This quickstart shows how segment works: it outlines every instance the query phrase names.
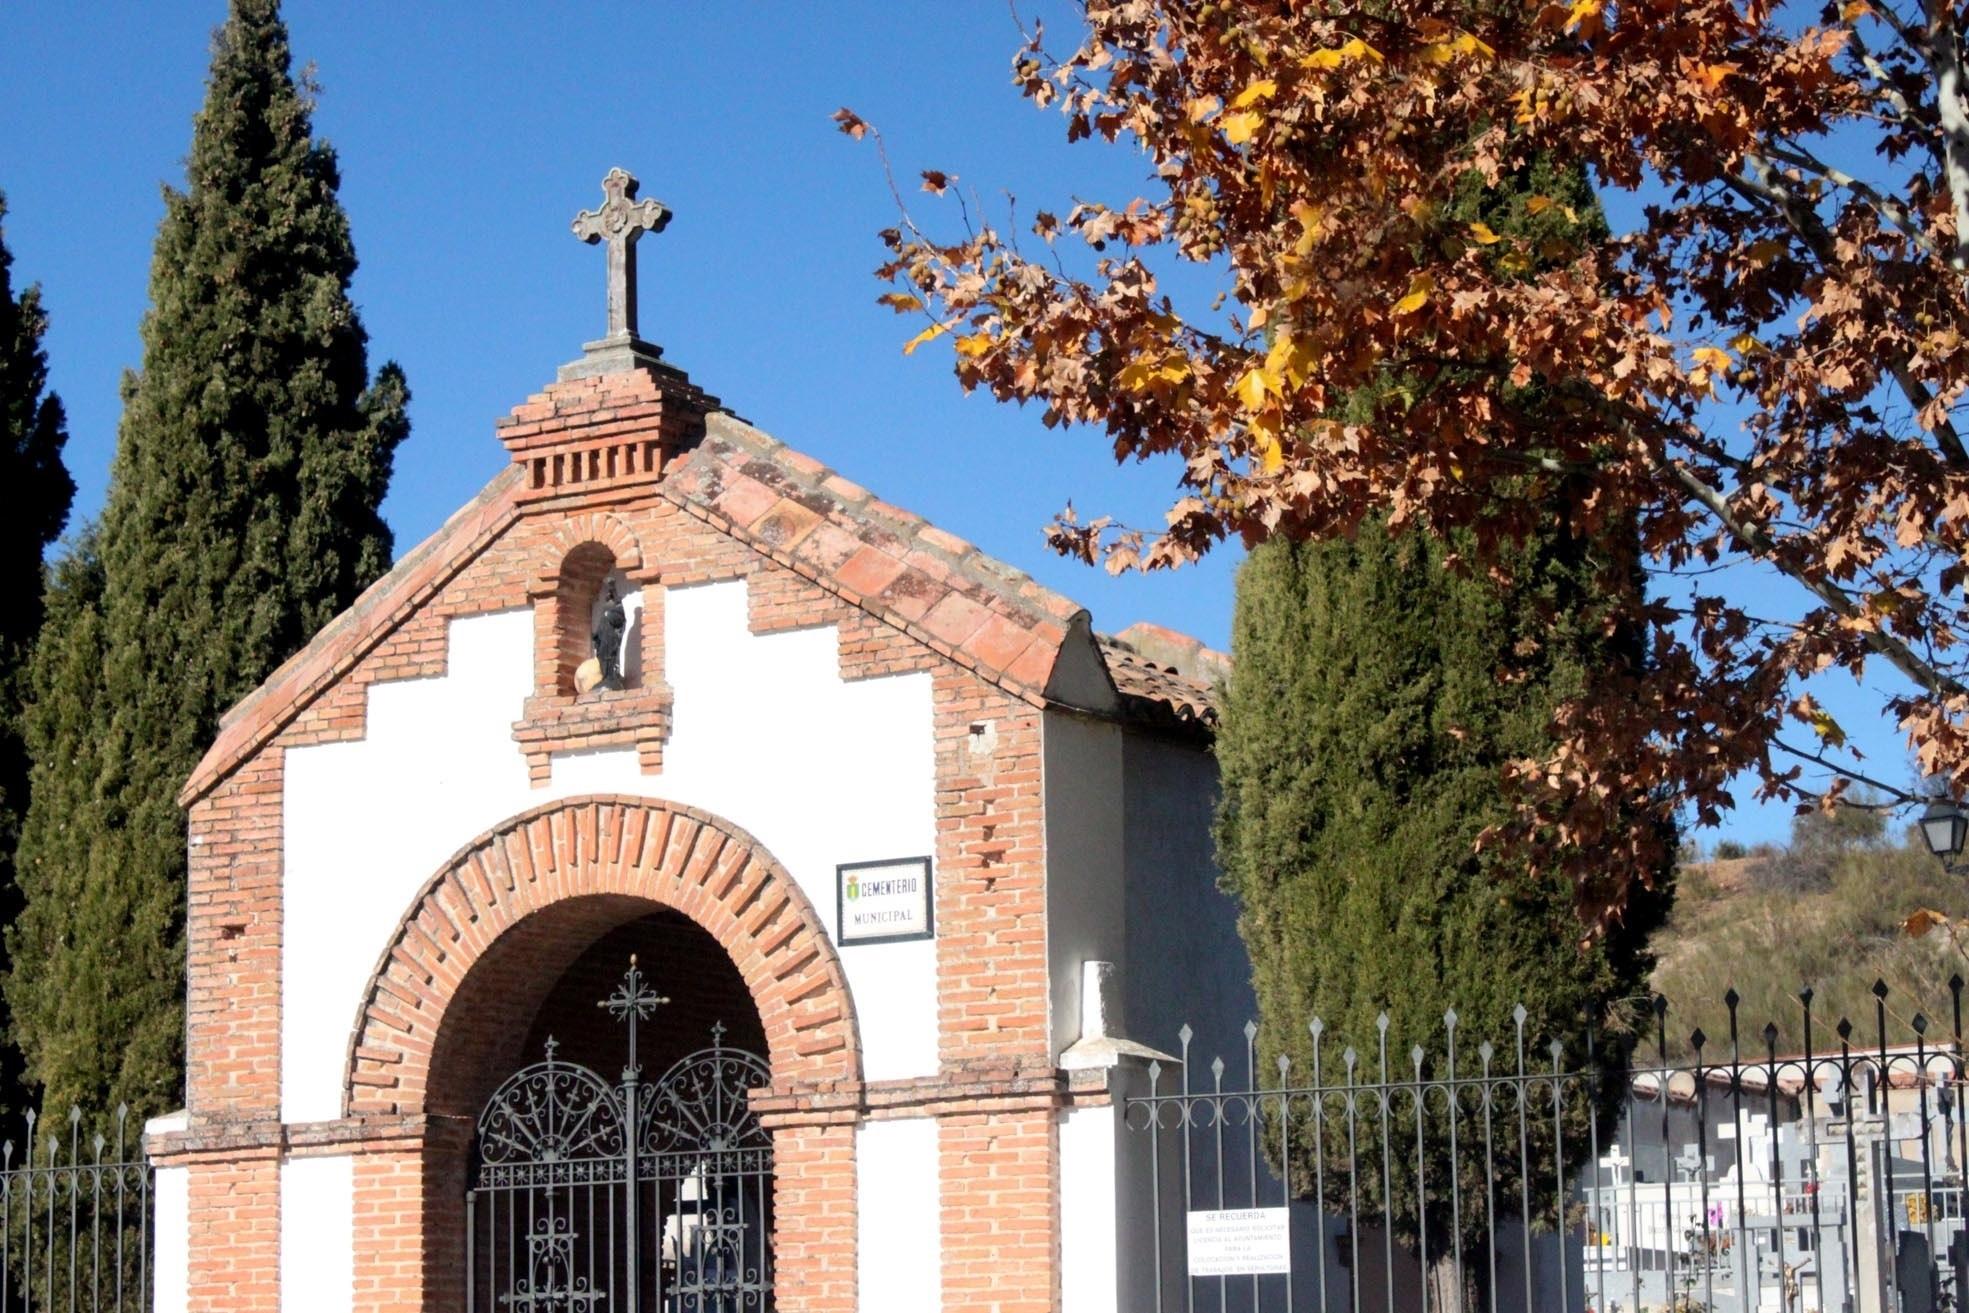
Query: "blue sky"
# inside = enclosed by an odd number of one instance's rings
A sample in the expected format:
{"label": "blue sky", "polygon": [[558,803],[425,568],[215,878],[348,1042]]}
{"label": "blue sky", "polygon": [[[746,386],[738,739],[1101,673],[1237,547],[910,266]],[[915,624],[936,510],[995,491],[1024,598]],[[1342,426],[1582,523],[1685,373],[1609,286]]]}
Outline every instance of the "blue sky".
{"label": "blue sky", "polygon": [[[1037,416],[958,391],[943,346],[901,355],[916,325],[876,305],[877,231],[897,220],[874,150],[840,136],[828,116],[845,103],[882,128],[901,175],[932,166],[953,172],[1000,214],[1009,189],[1025,215],[1085,195],[1124,200],[1144,184],[1143,162],[1127,149],[1065,144],[1058,117],[1033,111],[1011,87],[1008,68],[1021,37],[998,0],[800,4],[430,2],[287,0],[297,63],[313,62],[322,90],[315,127],[338,148],[361,267],[353,290],[371,336],[372,361],[399,359],[414,391],[412,430],[385,511],[405,551],[501,468],[492,424],[602,330],[603,257],[568,234],[573,212],[597,203],[602,172],[621,164],[675,212],[669,230],[641,245],[643,334],[748,420],[1088,604],[1104,630],[1150,619],[1227,646],[1234,550],[1177,573],[1113,578],[1048,554],[1039,532],[1064,504],[1152,525],[1176,484],[1173,466],[1116,467],[1098,434],[1045,430]],[[68,408],[79,517],[100,507],[114,445],[121,371],[135,366],[162,181],[178,182],[222,1],[74,4],[15,0],[0,25],[0,179],[17,282],[41,282],[54,321],[48,344],[54,382]],[[1902,751],[1872,692],[1841,684],[1820,694],[1889,780],[1905,779]],[[1750,840],[1783,836],[1789,810],[1749,805],[1723,831]],[[1072,10],[1027,2],[1063,34]],[[1745,596],[1777,585],[1737,570]]]}

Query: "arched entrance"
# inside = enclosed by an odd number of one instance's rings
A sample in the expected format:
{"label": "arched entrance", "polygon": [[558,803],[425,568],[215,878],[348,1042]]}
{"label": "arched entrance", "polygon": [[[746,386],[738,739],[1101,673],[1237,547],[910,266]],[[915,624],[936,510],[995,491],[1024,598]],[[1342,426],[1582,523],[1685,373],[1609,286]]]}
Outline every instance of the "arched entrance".
{"label": "arched entrance", "polygon": [[[612,797],[558,802],[517,817],[462,849],[424,889],[377,968],[350,1047],[348,1114],[382,1128],[421,1127],[413,1142],[382,1144],[357,1159],[356,1228],[380,1243],[358,1246],[357,1286],[407,1298],[403,1277],[415,1271],[420,1291],[410,1307],[484,1310],[629,1309],[652,1313],[845,1308],[854,1273],[854,1220],[838,1203],[853,1196],[853,1127],[834,1117],[779,1114],[762,1127],[746,1096],[765,1085],[779,1101],[860,1089],[859,1050],[843,970],[817,914],[791,877],[748,835],[718,818],[653,800]],[[791,1238],[800,1262],[776,1261]],[[623,979],[633,952],[638,980]]]}
{"label": "arched entrance", "polygon": [[771,1309],[772,1144],[750,1107],[750,1091],[771,1084],[762,1029],[740,976],[711,937],[675,911],[663,910],[609,932],[567,969],[533,1020],[527,1048],[538,1056],[495,1089],[477,1120],[466,1194],[466,1309],[472,1313],[534,1308],[658,1310],[698,1313]]}

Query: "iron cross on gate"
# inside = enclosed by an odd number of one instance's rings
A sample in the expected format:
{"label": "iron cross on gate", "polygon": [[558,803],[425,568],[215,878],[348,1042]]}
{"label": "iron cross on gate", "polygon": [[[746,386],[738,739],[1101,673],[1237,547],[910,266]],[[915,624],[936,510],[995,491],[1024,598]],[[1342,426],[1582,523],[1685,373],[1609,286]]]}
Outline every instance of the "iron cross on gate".
{"label": "iron cross on gate", "polygon": [[601,181],[606,200],[598,209],[581,211],[572,222],[572,233],[589,245],[606,241],[608,252],[608,326],[606,340],[634,340],[637,336],[637,293],[635,245],[645,231],[660,232],[668,223],[672,213],[656,199],[636,200],[639,183],[634,176],[616,166]]}
{"label": "iron cross on gate", "polygon": [[639,1021],[649,1019],[657,1007],[668,1004],[671,1000],[648,987],[638,965],[637,956],[631,955],[629,968],[613,993],[598,1003],[617,1021],[627,1019],[629,1028],[628,1063],[624,1072],[625,1081],[640,1075],[637,1046]]}

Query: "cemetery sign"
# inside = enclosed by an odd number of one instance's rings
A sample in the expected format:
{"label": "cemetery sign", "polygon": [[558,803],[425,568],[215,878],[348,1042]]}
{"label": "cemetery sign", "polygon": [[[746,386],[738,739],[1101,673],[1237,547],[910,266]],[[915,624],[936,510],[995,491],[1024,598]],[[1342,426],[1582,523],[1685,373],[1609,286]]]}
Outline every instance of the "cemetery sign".
{"label": "cemetery sign", "polygon": [[845,946],[927,939],[934,937],[931,858],[923,857],[843,864],[837,867],[838,942]]}

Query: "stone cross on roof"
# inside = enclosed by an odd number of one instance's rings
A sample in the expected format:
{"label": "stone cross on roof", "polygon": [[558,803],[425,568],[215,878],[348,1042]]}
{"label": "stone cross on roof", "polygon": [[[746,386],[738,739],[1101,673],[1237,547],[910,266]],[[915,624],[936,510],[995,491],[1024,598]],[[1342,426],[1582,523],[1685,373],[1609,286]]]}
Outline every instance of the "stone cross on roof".
{"label": "stone cross on roof", "polygon": [[638,179],[618,166],[610,170],[601,183],[606,199],[598,209],[581,211],[572,222],[572,233],[588,244],[606,242],[608,253],[608,327],[605,342],[617,344],[637,339],[637,296],[635,244],[645,231],[661,231],[672,217],[667,207],[653,199],[637,200]]}

